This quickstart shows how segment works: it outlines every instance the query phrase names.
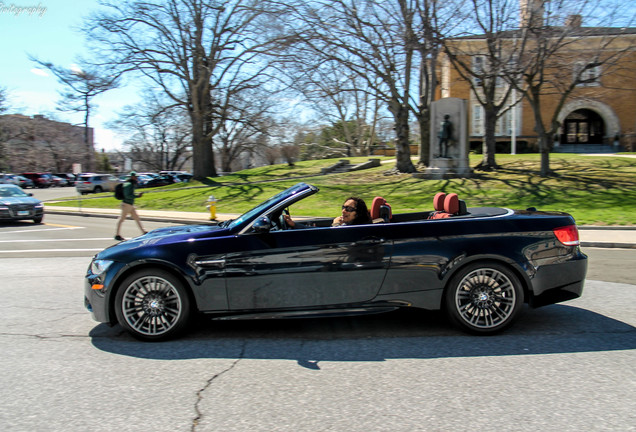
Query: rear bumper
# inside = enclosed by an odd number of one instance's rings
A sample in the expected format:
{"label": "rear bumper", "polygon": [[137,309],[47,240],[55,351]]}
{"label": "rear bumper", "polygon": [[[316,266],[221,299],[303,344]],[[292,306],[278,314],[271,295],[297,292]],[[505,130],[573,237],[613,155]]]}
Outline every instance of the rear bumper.
{"label": "rear bumper", "polygon": [[587,256],[581,253],[574,259],[556,264],[546,265],[540,267],[532,280],[532,289],[530,294],[529,303],[531,307],[538,307],[561,302],[577,298],[582,295],[588,263]]}

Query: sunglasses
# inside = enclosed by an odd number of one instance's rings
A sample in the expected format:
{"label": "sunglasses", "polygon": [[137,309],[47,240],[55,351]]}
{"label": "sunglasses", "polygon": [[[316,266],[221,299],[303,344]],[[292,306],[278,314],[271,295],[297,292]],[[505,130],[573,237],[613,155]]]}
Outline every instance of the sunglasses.
{"label": "sunglasses", "polygon": [[354,207],[348,206],[344,206],[343,204],[342,209],[345,210],[347,212],[355,212],[357,209]]}

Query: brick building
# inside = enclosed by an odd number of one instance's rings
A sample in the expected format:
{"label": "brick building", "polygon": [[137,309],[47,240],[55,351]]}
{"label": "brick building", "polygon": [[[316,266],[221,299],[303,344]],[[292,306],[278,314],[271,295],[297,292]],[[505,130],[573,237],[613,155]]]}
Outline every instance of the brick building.
{"label": "brick building", "polygon": [[[94,167],[94,156],[93,129],[56,121],[48,119],[41,115],[31,117],[17,114],[0,115],[0,148],[2,152],[0,156],[0,170],[8,172],[72,172],[74,164],[80,164],[82,172],[91,171]],[[85,133],[88,133],[88,145],[85,144]]]}
{"label": "brick building", "polygon": [[[567,39],[558,54],[559,64],[547,69],[546,80],[555,84],[545,86],[542,95],[542,118],[546,121],[553,115],[559,100],[559,80],[565,80],[579,68],[584,68],[585,82],[577,85],[560,110],[558,117],[560,127],[556,137],[553,151],[574,152],[610,152],[620,149],[636,151],[636,28],[583,27],[581,16],[569,16],[560,29],[567,29]],[[440,97],[455,97],[468,100],[469,134],[472,148],[479,146],[483,140],[484,130],[484,110],[466,79],[461,76],[448,57],[442,56],[440,75]],[[508,151],[511,141],[519,142],[519,147],[536,150],[538,136],[534,129],[535,123],[533,111],[527,100],[523,99],[498,120],[495,134],[497,142],[505,145],[498,148]],[[463,61],[475,68],[486,67],[486,55],[480,56],[480,51],[485,54],[486,42],[484,35],[456,39],[454,43],[462,45]],[[528,25],[527,19],[538,19],[524,16],[524,2],[522,1],[521,29],[508,31],[501,35],[511,45],[515,43],[515,38],[522,38],[523,25]],[[597,65],[589,63],[594,54],[593,49],[603,45],[602,56],[615,58]],[[550,27],[540,23],[537,27],[549,31]],[[504,92],[505,81],[501,79],[501,92]],[[510,106],[514,97],[510,97]]]}

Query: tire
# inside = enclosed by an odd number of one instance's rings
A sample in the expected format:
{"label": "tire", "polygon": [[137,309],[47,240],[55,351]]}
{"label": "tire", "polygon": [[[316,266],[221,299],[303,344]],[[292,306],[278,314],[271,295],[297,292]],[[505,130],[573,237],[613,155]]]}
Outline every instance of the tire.
{"label": "tire", "polygon": [[146,269],[133,274],[126,278],[120,286],[115,298],[115,311],[119,324],[135,338],[146,341],[160,341],[170,339],[176,336],[186,328],[191,314],[189,297],[182,283],[174,276],[166,271],[155,269]]}
{"label": "tire", "polygon": [[44,216],[41,216],[33,218],[33,222],[36,224],[38,224],[42,223],[43,217]]}
{"label": "tire", "polygon": [[518,277],[508,268],[502,264],[491,262],[478,262],[468,266],[452,277],[445,294],[445,300],[446,312],[455,325],[462,329],[471,333],[484,335],[498,333],[511,325],[519,315],[524,301],[524,292]]}
{"label": "tire", "polygon": [[96,186],[93,191],[95,193],[99,193],[103,192],[103,190],[101,186]]}

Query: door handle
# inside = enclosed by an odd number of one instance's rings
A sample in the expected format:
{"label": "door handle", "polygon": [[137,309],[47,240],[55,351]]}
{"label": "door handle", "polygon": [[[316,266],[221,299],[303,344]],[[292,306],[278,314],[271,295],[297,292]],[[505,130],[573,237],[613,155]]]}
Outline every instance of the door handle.
{"label": "door handle", "polygon": [[364,246],[381,244],[386,242],[386,240],[382,238],[369,238],[358,241],[354,244]]}

